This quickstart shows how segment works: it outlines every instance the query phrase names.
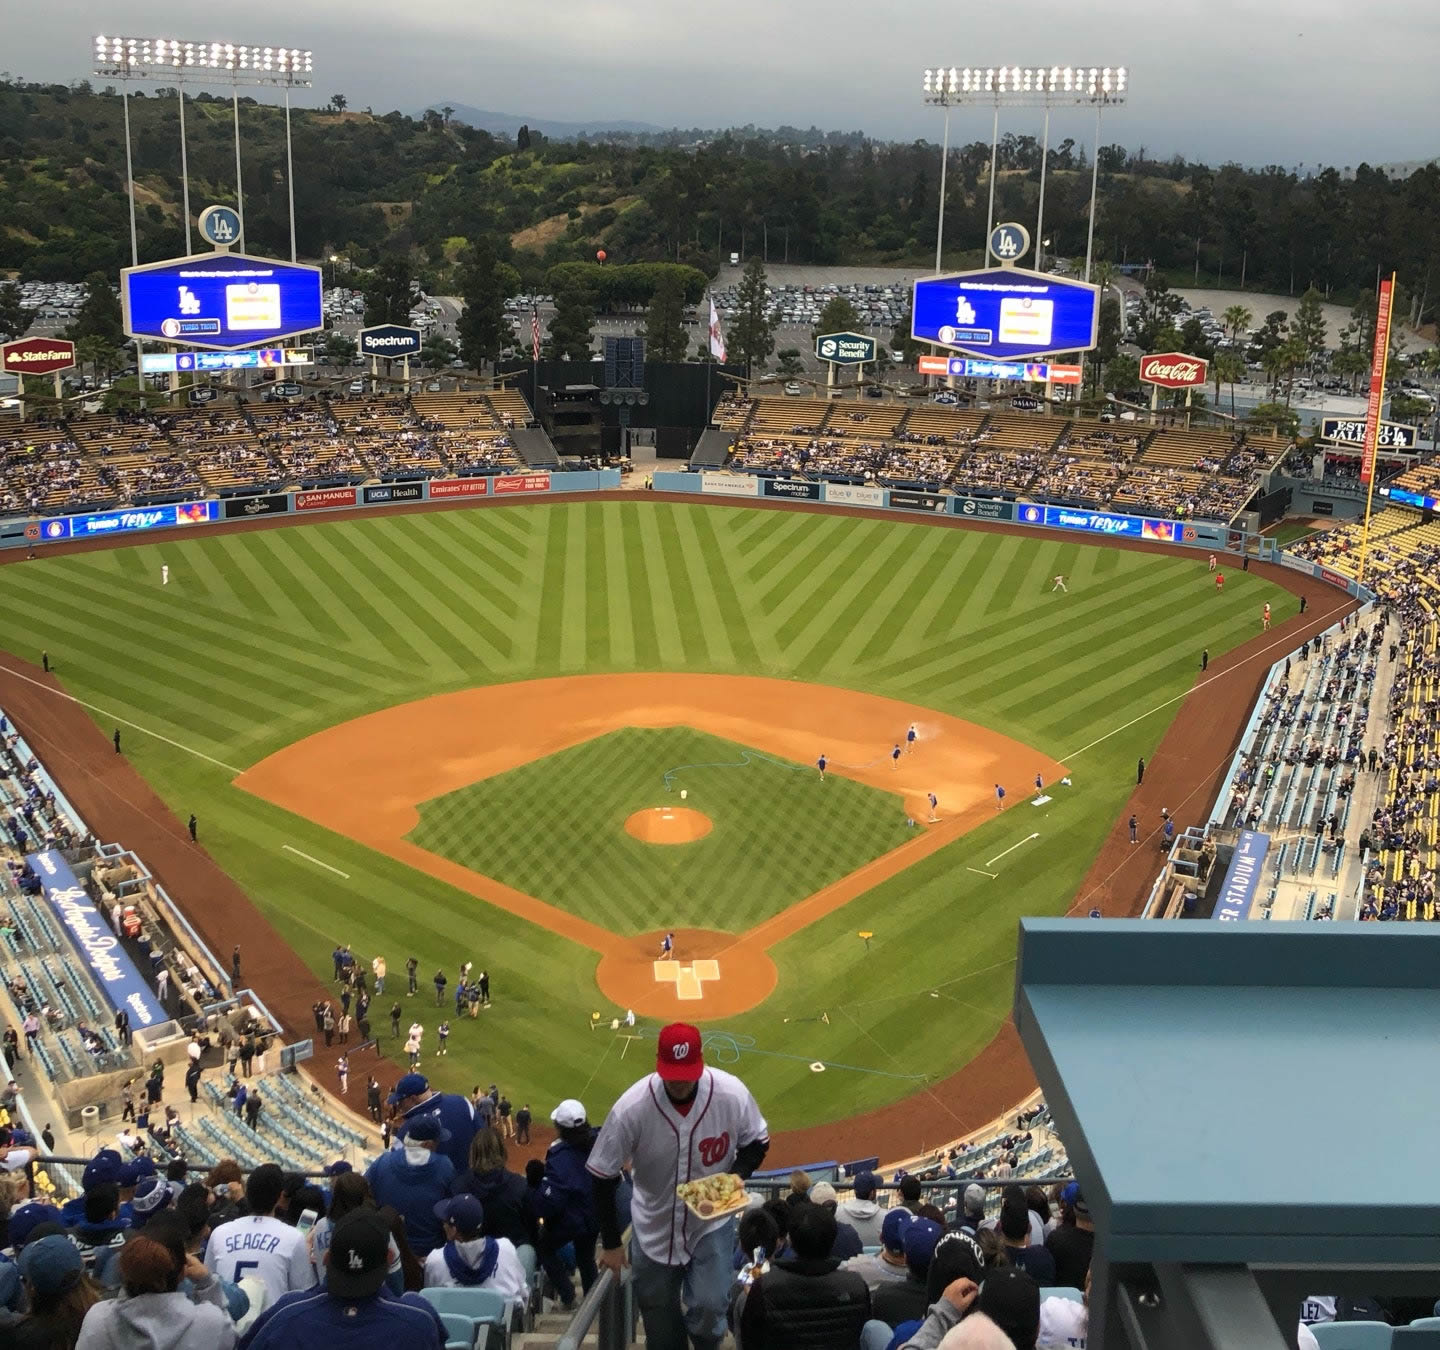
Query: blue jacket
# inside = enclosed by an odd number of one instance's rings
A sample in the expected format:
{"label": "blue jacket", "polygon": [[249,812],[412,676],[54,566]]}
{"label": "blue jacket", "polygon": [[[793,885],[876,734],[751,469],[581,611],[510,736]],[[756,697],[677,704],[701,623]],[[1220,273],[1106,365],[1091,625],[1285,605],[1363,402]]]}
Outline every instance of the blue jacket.
{"label": "blue jacket", "polygon": [[470,1148],[477,1126],[469,1099],[457,1094],[435,1093],[430,1098],[409,1110],[394,1132],[397,1138],[403,1137],[410,1123],[422,1118],[434,1116],[439,1118],[444,1129],[449,1130],[450,1138],[438,1146],[436,1151],[449,1159],[457,1174],[468,1170]]}
{"label": "blue jacket", "polygon": [[446,1336],[444,1325],[435,1309],[417,1294],[407,1293],[397,1297],[383,1290],[372,1298],[349,1300],[332,1297],[324,1288],[288,1293],[262,1313],[239,1343],[246,1350],[290,1350],[294,1347],[343,1346],[348,1350],[445,1350]]}
{"label": "blue jacket", "polygon": [[599,1224],[593,1192],[593,1182],[586,1165],[600,1130],[591,1126],[586,1137],[572,1142],[558,1139],[550,1145],[545,1158],[545,1175],[538,1192],[536,1207],[539,1216],[545,1220],[547,1237],[559,1244],[584,1235],[598,1233]]}
{"label": "blue jacket", "polygon": [[442,1225],[435,1215],[433,1208],[448,1196],[456,1172],[448,1158],[438,1151],[431,1153],[426,1163],[415,1167],[407,1162],[403,1148],[394,1148],[373,1162],[366,1173],[376,1205],[393,1207],[404,1217],[408,1244],[421,1259],[443,1241]]}

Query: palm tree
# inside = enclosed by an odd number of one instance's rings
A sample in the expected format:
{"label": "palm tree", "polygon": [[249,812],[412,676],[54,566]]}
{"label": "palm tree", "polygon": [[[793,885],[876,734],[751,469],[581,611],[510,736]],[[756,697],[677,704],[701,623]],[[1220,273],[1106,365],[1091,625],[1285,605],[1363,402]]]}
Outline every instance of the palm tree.
{"label": "palm tree", "polygon": [[1252,311],[1244,305],[1236,304],[1230,306],[1223,311],[1222,320],[1225,327],[1228,331],[1232,341],[1238,342],[1240,334],[1248,329],[1253,318]]}
{"label": "palm tree", "polygon": [[1230,384],[1232,420],[1236,415],[1234,385],[1244,377],[1246,370],[1245,361],[1234,351],[1220,351],[1215,358],[1216,400],[1218,405],[1220,393],[1220,386],[1222,382]]}
{"label": "palm tree", "polygon": [[1293,393],[1295,373],[1305,362],[1308,354],[1304,342],[1298,339],[1292,338],[1280,346],[1276,352],[1280,368],[1286,379],[1286,407],[1290,405]]}

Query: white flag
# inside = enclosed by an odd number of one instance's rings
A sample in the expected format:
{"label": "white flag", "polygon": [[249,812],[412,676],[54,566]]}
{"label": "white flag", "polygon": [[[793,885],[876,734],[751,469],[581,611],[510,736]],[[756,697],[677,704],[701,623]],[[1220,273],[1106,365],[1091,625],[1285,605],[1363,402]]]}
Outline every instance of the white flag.
{"label": "white flag", "polygon": [[719,317],[713,298],[710,301],[709,326],[709,349],[712,356],[720,363],[726,363],[727,355],[724,337]]}

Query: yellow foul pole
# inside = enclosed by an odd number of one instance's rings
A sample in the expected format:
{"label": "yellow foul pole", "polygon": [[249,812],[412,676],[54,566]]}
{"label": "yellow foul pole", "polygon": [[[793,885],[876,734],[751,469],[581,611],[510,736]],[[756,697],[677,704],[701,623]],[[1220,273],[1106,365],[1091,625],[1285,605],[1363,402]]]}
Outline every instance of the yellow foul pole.
{"label": "yellow foul pole", "polygon": [[1360,478],[1367,487],[1366,503],[1357,576],[1357,582],[1363,584],[1367,565],[1377,450],[1388,363],[1393,301],[1396,276],[1393,272],[1391,277],[1380,284],[1372,359],[1370,385],[1365,424]]}

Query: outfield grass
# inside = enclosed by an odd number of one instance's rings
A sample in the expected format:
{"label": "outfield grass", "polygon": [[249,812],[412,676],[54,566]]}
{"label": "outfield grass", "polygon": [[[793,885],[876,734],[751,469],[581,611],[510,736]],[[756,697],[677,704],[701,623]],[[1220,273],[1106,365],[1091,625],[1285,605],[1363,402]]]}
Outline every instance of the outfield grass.
{"label": "outfield grass", "polygon": [[1309,526],[1293,521],[1284,521],[1267,532],[1267,537],[1282,546],[1311,536],[1320,532]]}
{"label": "outfield grass", "polygon": [[[665,927],[696,927],[739,933],[911,838],[902,798],[832,774],[823,784],[813,768],[754,754],[745,764],[747,748],[693,729],[626,728],[421,804],[419,824],[407,837],[420,846],[623,935]],[[666,792],[664,775],[672,769],[704,765],[686,779],[704,785],[689,805],[710,817],[712,833],[683,847],[645,843],[624,832],[630,814],[653,806],[678,805],[678,789]]]}
{"label": "outfield grass", "polygon": [[[576,1093],[602,1109],[638,1068],[587,1028],[599,1000],[592,953],[231,787],[231,773],[307,734],[381,707],[478,684],[576,672],[693,670],[775,675],[871,691],[989,725],[1071,765],[1075,784],[1044,809],[1015,809],[775,948],[780,984],[768,1004],[729,1025],[743,1071],[778,1128],[835,1118],[915,1091],[920,1076],[959,1068],[991,1035],[1010,1005],[1017,916],[1062,913],[1133,785],[1136,756],[1151,755],[1208,646],[1212,657],[1257,634],[1263,602],[1285,619],[1298,601],[1256,574],[1233,570],[1217,595],[1200,554],[1184,559],[1106,548],[1066,537],[993,535],[908,522],[644,501],[564,502],[326,522],[240,534],[166,539],[6,568],[0,594],[0,642],[31,660],[45,647],[70,692],[93,703],[106,735],[121,717],[169,740],[126,731],[126,752],[181,817],[197,812],[206,844],[321,976],[336,940],[430,969],[469,956],[491,973],[495,1006],[479,1023],[458,1025],[437,1082],[466,1090],[481,1076],[539,1109]],[[966,870],[1038,831],[989,878]],[[350,874],[345,880],[281,849],[287,843]],[[1071,592],[1052,595],[1047,579],[1063,571]],[[782,1021],[826,1012],[831,1022]],[[854,934],[876,931],[868,953]]]}

